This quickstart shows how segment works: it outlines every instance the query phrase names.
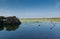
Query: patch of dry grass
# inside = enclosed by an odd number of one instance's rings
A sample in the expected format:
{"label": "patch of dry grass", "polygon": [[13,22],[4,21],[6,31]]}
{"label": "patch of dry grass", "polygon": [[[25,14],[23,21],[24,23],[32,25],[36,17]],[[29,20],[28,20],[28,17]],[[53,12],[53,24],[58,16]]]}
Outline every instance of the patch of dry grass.
{"label": "patch of dry grass", "polygon": [[50,22],[51,21],[56,22],[60,22],[60,18],[21,18],[20,21],[23,22],[47,22],[45,21]]}

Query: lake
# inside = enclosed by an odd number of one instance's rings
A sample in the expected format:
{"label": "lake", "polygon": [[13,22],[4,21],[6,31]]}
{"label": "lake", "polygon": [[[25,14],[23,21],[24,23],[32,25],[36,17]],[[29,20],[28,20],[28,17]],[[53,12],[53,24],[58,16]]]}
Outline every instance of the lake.
{"label": "lake", "polygon": [[[20,25],[18,27],[16,26],[16,27],[11,28],[12,26],[11,27],[7,27],[3,29],[1,28],[1,30],[0,30],[0,39],[60,39],[60,23],[59,22],[50,23],[50,22],[42,22],[42,23],[23,23]],[[16,28],[17,27],[17,28]],[[11,29],[10,28],[11,28]],[[14,29],[13,28],[14,28]]]}

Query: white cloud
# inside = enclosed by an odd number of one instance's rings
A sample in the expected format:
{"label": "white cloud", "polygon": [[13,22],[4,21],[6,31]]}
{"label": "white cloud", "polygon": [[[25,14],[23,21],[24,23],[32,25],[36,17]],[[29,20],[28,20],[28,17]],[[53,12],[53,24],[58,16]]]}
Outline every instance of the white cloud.
{"label": "white cloud", "polygon": [[16,10],[5,9],[1,8],[0,11],[0,16],[16,16],[20,18],[32,18],[36,17],[34,18],[45,17],[60,17],[60,11],[56,10],[50,11],[40,11],[42,12],[38,11],[33,12],[35,11],[24,11],[26,12],[19,10],[20,11]]}
{"label": "white cloud", "polygon": [[0,8],[0,16],[11,16],[11,14],[12,16],[11,11],[7,10],[2,8],[1,10]]}
{"label": "white cloud", "polygon": [[60,0],[56,0],[56,8],[60,8]]}
{"label": "white cloud", "polygon": [[22,17],[23,15],[23,13],[22,12],[13,10],[1,8],[0,11],[0,16],[7,16],[5,17],[10,16]]}

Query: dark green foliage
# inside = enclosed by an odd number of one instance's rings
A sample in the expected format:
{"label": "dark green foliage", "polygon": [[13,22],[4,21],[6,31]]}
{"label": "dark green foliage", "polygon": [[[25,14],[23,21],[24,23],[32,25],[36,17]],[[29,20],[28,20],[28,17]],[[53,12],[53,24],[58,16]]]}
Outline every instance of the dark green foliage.
{"label": "dark green foliage", "polygon": [[4,29],[4,28],[1,24],[0,27],[0,31]]}
{"label": "dark green foliage", "polygon": [[12,16],[8,17],[0,16],[0,30],[3,30],[4,28],[5,27],[7,31],[13,31],[17,29],[21,23],[19,19],[17,18],[15,17],[17,16],[14,16],[10,17]]}
{"label": "dark green foliage", "polygon": [[11,17],[6,17],[0,16],[0,24],[20,24],[21,23],[19,19],[17,18],[15,17],[17,16],[11,16],[13,17],[9,16]]}
{"label": "dark green foliage", "polygon": [[7,19],[3,16],[0,16],[0,19]]}
{"label": "dark green foliage", "polygon": [[17,24],[13,24],[15,25],[5,25],[6,30],[9,31],[14,31],[20,26]]}
{"label": "dark green foliage", "polygon": [[12,24],[8,25],[0,25],[0,31],[2,31],[5,27],[6,29],[6,31],[14,31],[19,28],[20,24],[15,24],[11,25]]}

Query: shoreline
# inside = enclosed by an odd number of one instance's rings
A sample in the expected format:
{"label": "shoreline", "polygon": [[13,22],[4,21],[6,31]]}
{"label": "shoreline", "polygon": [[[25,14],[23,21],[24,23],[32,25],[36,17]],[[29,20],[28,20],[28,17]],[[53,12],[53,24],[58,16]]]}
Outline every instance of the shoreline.
{"label": "shoreline", "polygon": [[52,21],[53,22],[60,22],[60,18],[20,18],[19,20],[22,22],[48,22]]}

